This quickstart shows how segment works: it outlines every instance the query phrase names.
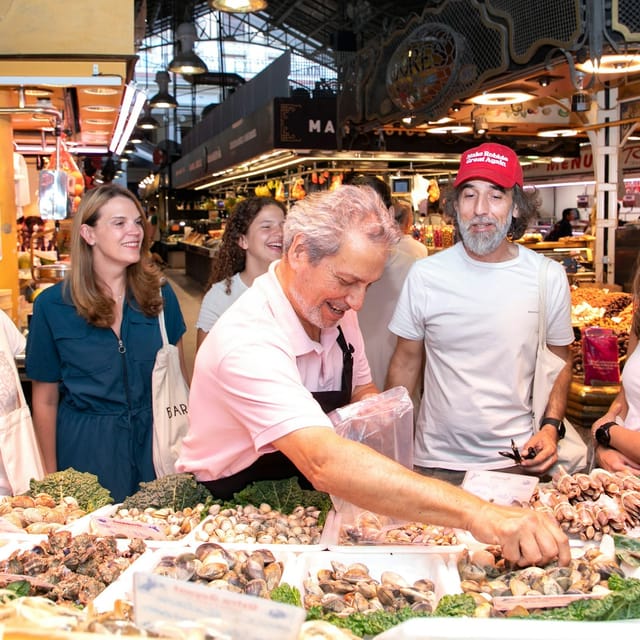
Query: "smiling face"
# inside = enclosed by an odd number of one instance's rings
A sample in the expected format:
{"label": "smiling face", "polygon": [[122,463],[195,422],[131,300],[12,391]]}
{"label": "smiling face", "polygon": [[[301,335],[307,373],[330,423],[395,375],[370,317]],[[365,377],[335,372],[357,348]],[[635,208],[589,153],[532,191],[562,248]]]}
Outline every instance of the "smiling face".
{"label": "smiling face", "polygon": [[381,277],[388,253],[382,245],[374,243],[361,233],[352,232],[347,234],[339,251],[334,255],[323,258],[314,265],[309,261],[307,252],[299,237],[295,238],[288,254],[284,284],[285,292],[307,332],[312,339],[319,340],[320,330],[334,326],[339,323],[347,310],[352,309],[358,311],[363,303],[365,293],[370,284]]}
{"label": "smiling face", "polygon": [[109,265],[120,266],[124,268],[139,261],[142,242],[144,234],[144,222],[143,217],[137,207],[129,198],[117,196],[107,201],[100,209],[99,216],[94,225],[81,224],[80,232],[84,240],[92,247],[94,266],[99,269],[103,266]]}
{"label": "smiling face", "polygon": [[512,190],[506,190],[489,182],[481,180],[473,180],[464,184],[459,193],[456,205],[457,222],[465,249],[475,258],[486,261],[503,260],[508,252],[509,244],[507,237],[511,224],[513,215],[517,215],[517,207],[514,211]]}
{"label": "smiling face", "polygon": [[276,205],[268,204],[263,207],[250,224],[246,234],[242,234],[238,240],[239,246],[246,251],[246,267],[266,271],[272,261],[281,257],[282,253],[282,232],[285,216],[281,208]]}

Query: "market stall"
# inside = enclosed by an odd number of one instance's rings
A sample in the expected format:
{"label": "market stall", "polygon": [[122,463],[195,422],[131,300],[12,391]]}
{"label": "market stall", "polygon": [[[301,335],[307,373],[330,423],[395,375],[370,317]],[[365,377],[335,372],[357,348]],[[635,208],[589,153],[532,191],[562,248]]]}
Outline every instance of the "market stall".
{"label": "market stall", "polygon": [[529,631],[548,620],[572,622],[572,631],[587,639],[608,620],[618,620],[616,629],[637,631],[640,606],[640,542],[634,537],[640,523],[640,481],[632,475],[613,474],[597,469],[588,474],[558,474],[551,483],[535,486],[528,503],[531,508],[548,511],[570,536],[573,560],[570,567],[508,567],[498,547],[478,543],[468,532],[416,522],[398,522],[367,511],[337,512],[326,494],[300,489],[296,479],[254,483],[222,505],[189,475],[170,476],[141,485],[140,491],[116,506],[91,475],[66,470],[32,483],[29,495],[1,499],[0,577],[6,589],[0,608],[6,631],[20,630],[24,637],[58,637],[91,639],[116,634],[182,638],[418,638],[443,625],[443,618],[451,619],[452,627],[439,638],[461,638],[455,618],[490,620],[491,637],[508,637],[517,628],[519,637],[537,637]]}

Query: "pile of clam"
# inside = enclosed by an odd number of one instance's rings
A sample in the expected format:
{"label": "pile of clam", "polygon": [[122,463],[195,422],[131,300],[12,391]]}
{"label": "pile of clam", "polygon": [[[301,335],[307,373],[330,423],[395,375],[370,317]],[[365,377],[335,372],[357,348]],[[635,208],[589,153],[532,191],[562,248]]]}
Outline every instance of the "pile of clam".
{"label": "pile of clam", "polygon": [[573,594],[585,594],[604,595],[609,592],[607,584],[608,578],[614,574],[624,577],[624,573],[615,559],[596,548],[586,550],[582,556],[572,559],[568,566],[558,566],[554,563],[546,567],[533,566],[517,569],[509,569],[499,554],[499,548],[487,548],[471,553],[465,552],[458,563],[462,590],[475,598],[476,604],[486,607],[493,597],[518,596],[543,596]]}
{"label": "pile of clam", "polygon": [[458,541],[454,530],[440,526],[414,522],[387,524],[384,518],[372,512],[364,511],[357,516],[354,524],[341,526],[339,543],[344,545],[373,544],[383,544],[400,545],[404,544],[443,545],[456,545]]}
{"label": "pile of clam", "polygon": [[188,534],[200,524],[205,508],[204,504],[199,504],[192,508],[188,507],[180,511],[176,511],[170,508],[158,508],[150,507],[143,510],[136,508],[120,508],[110,517],[123,521],[130,521],[157,526],[167,540],[179,540]]}
{"label": "pile of clam", "polygon": [[0,518],[11,525],[28,533],[39,534],[46,534],[55,531],[85,515],[86,511],[79,507],[77,500],[70,496],[65,497],[58,501],[48,494],[42,493],[32,497],[27,495],[7,496],[0,498]]}
{"label": "pile of clam", "polygon": [[369,613],[382,610],[393,612],[408,607],[417,612],[432,612],[437,605],[434,582],[427,577],[411,582],[392,571],[382,571],[379,581],[373,578],[368,567],[361,562],[346,565],[333,559],[331,568],[319,569],[315,578],[308,577],[304,579],[304,608],[321,607],[324,613],[334,613],[342,617],[355,613]]}
{"label": "pile of clam", "polygon": [[640,524],[640,479],[628,473],[613,473],[600,469],[595,469],[589,474],[579,473],[571,475],[563,472],[556,475],[551,486],[547,487],[539,486],[530,501],[531,506],[537,510],[545,511],[553,515],[563,529],[568,533],[586,540],[600,540],[605,533],[625,532]]}
{"label": "pile of clam", "polygon": [[258,507],[251,505],[222,509],[217,505],[212,506],[207,517],[193,534],[197,542],[213,542],[259,544],[298,544],[307,545],[319,543],[322,531],[319,521],[320,510],[314,507],[297,506],[291,514],[284,514],[265,503]]}
{"label": "pile of clam", "polygon": [[219,544],[208,542],[199,545],[193,552],[187,551],[176,556],[170,555],[163,556],[152,572],[157,574],[185,581],[191,581],[227,591],[268,598],[271,591],[280,584],[284,568],[283,562],[276,559],[273,553],[266,549],[258,549],[250,551],[225,549]]}

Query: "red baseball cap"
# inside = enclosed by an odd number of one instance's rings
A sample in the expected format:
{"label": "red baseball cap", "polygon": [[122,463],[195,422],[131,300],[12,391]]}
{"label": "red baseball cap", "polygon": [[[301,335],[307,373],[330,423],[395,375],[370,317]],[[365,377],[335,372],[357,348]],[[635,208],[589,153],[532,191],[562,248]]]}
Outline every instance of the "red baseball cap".
{"label": "red baseball cap", "polygon": [[486,180],[504,188],[509,189],[516,185],[523,186],[523,171],[516,154],[511,148],[495,143],[485,143],[462,153],[460,167],[454,182],[455,187],[467,181],[475,179]]}

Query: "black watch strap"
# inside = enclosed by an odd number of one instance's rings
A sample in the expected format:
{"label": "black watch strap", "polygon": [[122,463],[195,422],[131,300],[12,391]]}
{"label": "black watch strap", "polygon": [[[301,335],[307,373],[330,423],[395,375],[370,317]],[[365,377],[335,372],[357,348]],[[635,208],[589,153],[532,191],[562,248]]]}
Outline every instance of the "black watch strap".
{"label": "black watch strap", "polygon": [[564,438],[566,433],[566,429],[563,420],[553,418],[549,417],[543,417],[540,422],[540,428],[548,424],[554,426],[556,429],[558,437],[558,441]]}
{"label": "black watch strap", "polygon": [[610,446],[610,428],[617,425],[617,423],[612,421],[603,424],[599,426],[595,433],[595,438],[598,444],[602,445],[606,447]]}

